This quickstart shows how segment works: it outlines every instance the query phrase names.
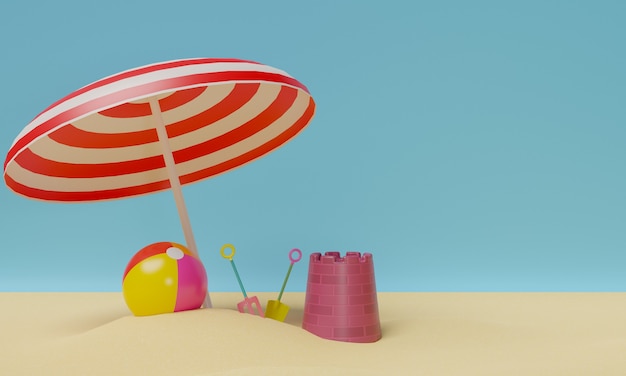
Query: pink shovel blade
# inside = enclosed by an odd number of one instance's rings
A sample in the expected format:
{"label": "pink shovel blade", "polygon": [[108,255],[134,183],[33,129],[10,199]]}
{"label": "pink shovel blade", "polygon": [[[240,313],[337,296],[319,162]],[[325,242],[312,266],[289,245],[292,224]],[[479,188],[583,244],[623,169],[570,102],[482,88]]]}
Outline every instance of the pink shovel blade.
{"label": "pink shovel blade", "polygon": [[238,303],[237,306],[240,313],[248,313],[253,315],[257,315],[264,318],[264,313],[260,304],[258,297],[254,296],[253,297],[249,297]]}

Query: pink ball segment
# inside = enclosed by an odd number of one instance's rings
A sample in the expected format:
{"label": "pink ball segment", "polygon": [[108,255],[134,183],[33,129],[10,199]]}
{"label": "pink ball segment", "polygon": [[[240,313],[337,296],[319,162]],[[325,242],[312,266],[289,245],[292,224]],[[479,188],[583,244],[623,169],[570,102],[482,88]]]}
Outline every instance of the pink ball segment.
{"label": "pink ball segment", "polygon": [[143,316],[197,309],[203,304],[207,291],[207,281],[206,272],[200,260],[196,257],[185,247],[179,244],[170,242],[160,242],[146,246],[134,255],[125,269],[122,286],[124,298],[128,307],[135,316]]}

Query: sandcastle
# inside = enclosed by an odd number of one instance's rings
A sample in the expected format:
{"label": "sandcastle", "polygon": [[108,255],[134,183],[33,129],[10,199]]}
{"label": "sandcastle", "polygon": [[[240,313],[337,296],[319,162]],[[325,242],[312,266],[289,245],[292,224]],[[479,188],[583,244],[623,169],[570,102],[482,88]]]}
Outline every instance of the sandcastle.
{"label": "sandcastle", "polygon": [[310,260],[302,328],[320,337],[333,340],[349,342],[375,342],[381,338],[381,333],[372,253],[347,252],[345,257],[341,257],[339,252],[326,252],[324,256],[320,253],[311,253]]}

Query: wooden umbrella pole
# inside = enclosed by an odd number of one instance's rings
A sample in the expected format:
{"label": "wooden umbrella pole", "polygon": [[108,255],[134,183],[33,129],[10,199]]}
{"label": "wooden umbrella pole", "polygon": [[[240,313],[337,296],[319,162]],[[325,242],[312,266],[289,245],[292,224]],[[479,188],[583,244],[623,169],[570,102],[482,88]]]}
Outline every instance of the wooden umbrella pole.
{"label": "wooden umbrella pole", "polygon": [[[186,242],[188,247],[194,255],[199,258],[199,255],[190,222],[189,217],[182,192],[179,176],[177,172],[174,160],[162,115],[161,109],[157,99],[153,98],[150,101],[151,111],[155,120],[155,126],[161,146],[163,151],[163,155],[171,187],[174,197]],[[208,291],[204,302],[203,307],[211,309],[212,305]]]}

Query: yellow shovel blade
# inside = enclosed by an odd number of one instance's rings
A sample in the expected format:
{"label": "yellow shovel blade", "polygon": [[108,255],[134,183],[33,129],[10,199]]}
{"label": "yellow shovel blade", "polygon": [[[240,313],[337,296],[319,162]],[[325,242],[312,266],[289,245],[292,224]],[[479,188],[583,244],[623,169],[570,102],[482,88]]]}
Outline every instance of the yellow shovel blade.
{"label": "yellow shovel blade", "polygon": [[265,313],[265,317],[273,319],[279,321],[284,322],[285,319],[289,311],[289,305],[284,304],[277,300],[269,300],[266,307]]}

